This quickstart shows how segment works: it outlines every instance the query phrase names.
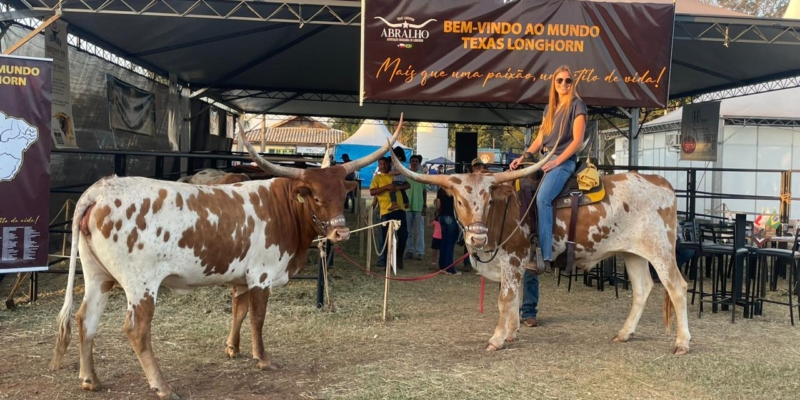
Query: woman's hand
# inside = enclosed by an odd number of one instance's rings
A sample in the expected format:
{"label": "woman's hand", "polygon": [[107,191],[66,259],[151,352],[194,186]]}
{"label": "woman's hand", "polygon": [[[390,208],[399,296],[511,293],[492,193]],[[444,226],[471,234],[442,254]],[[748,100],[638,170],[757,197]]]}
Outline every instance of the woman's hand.
{"label": "woman's hand", "polygon": [[547,172],[557,167],[557,166],[561,164],[555,160],[550,160],[552,161],[548,161],[542,168],[543,172]]}
{"label": "woman's hand", "polygon": [[520,165],[523,160],[523,158],[522,156],[518,158],[513,160],[510,164],[509,167],[511,170],[515,170]]}

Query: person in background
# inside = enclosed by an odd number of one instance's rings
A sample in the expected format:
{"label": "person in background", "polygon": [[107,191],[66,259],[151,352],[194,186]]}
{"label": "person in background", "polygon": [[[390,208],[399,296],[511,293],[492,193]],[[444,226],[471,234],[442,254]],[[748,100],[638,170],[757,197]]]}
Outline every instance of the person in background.
{"label": "person in background", "polygon": [[[406,247],[406,258],[411,259],[416,256],[417,260],[422,260],[424,252],[424,236],[425,228],[424,223],[427,206],[427,197],[426,184],[417,182],[409,179],[407,181],[410,187],[408,191],[409,197],[409,206],[406,214],[408,219],[407,224],[409,232]],[[422,157],[419,155],[414,155],[410,158],[409,169],[414,172],[418,172],[422,162]]]}
{"label": "person in background", "polygon": [[439,252],[439,269],[445,269],[450,274],[460,275],[462,273],[456,270],[455,266],[449,267],[453,264],[454,258],[454,249],[459,236],[459,230],[455,219],[454,204],[454,199],[444,189],[440,188],[437,193],[437,197],[435,201],[438,217],[442,232],[442,237]]}
{"label": "person in background", "polygon": [[480,158],[476,158],[471,161],[472,172],[474,173],[478,173],[486,170],[486,166]]}
{"label": "person in background", "polygon": [[[379,160],[379,168],[381,173],[374,176],[370,186],[370,194],[377,198],[380,211],[381,222],[393,220],[397,220],[401,221],[399,229],[397,231],[397,245],[395,251],[395,258],[397,262],[397,268],[403,269],[403,257],[408,235],[406,214],[404,210],[406,204],[402,203],[402,199],[398,199],[403,207],[395,210],[390,210],[391,204],[390,193],[393,191],[403,190],[408,188],[408,183],[401,185],[396,185],[393,181],[392,177],[389,173],[392,167],[392,161],[390,157],[384,157]],[[384,251],[380,257],[377,264],[380,267],[385,267],[387,263],[387,252]],[[388,239],[389,224],[382,226],[383,243]],[[380,245],[385,247],[385,242]]]}
{"label": "person in background", "polygon": [[[401,174],[393,164],[391,171],[389,173],[392,177],[392,183],[399,187],[407,185],[407,181],[404,175]],[[390,194],[391,204],[390,211],[398,210],[397,195],[397,191],[392,191]],[[406,158],[405,153],[401,147],[397,146],[393,150],[396,157],[402,162],[406,162]],[[403,203],[407,206],[411,203],[410,202],[405,190],[398,190],[402,196]]]}
{"label": "person in background", "polygon": [[431,227],[433,228],[433,232],[431,246],[432,251],[431,258],[431,270],[437,270],[438,268],[439,252],[441,244],[442,234],[441,225],[438,220],[439,216],[437,212],[431,222]]}
{"label": "person in background", "polygon": [[[345,200],[344,208],[349,209],[354,212],[355,210],[355,206],[356,196],[355,198],[356,191],[361,189],[355,189],[357,190],[347,192]],[[345,178],[346,181],[355,181],[357,178],[357,173],[354,171],[347,175]],[[351,161],[349,155],[346,153],[341,156],[342,160],[342,164],[345,164]],[[349,204],[352,206],[348,207],[348,205]]]}

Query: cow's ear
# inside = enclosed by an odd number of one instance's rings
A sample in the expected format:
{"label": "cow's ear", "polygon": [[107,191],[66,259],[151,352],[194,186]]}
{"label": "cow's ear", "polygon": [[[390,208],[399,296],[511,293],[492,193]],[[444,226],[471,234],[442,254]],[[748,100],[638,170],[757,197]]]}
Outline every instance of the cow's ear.
{"label": "cow's ear", "polygon": [[345,181],[344,183],[346,191],[347,192],[353,191],[358,189],[359,185],[358,182],[354,181]]}
{"label": "cow's ear", "polygon": [[296,200],[300,202],[300,203],[304,203],[306,201],[306,197],[310,196],[312,194],[311,190],[308,186],[302,185],[294,189],[293,193]]}

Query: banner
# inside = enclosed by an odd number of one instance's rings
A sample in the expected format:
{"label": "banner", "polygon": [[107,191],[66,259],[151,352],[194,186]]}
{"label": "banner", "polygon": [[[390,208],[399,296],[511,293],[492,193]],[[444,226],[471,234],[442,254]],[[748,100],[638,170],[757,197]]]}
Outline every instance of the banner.
{"label": "banner", "polygon": [[0,267],[0,273],[47,270],[48,261],[48,244],[51,132],[51,95],[52,61],[39,58],[0,56],[0,195]]}
{"label": "banner", "polygon": [[111,130],[119,130],[142,134],[151,136],[155,134],[155,94],[142,90],[116,78],[110,74],[106,74],[107,80],[107,91],[109,106],[109,122]]}
{"label": "banner", "polygon": [[681,127],[681,147],[680,160],[707,161],[717,162],[717,146],[720,123],[720,102],[717,101],[694,104],[690,104],[683,106]]}
{"label": "banner", "polygon": [[440,0],[364,0],[362,27],[362,98],[383,100],[472,102],[547,103],[553,74],[559,66],[568,65],[573,72],[579,95],[588,105],[634,107],[665,107],[668,101],[671,55],[675,13],[675,4],[551,0],[543,1],[469,0],[454,2]]}
{"label": "banner", "polygon": [[45,57],[53,59],[52,74],[52,116],[51,125],[53,144],[58,148],[77,148],[73,114],[72,110],[69,59],[69,47],[67,39],[67,23],[61,20],[57,20],[45,29]]}

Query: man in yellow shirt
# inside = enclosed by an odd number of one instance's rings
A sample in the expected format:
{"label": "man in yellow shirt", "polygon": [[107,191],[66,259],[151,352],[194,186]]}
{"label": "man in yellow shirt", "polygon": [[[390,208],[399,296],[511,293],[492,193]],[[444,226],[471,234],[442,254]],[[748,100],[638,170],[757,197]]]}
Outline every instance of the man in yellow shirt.
{"label": "man in yellow shirt", "polygon": [[[406,182],[401,185],[397,185],[393,183],[393,177],[389,173],[391,169],[392,160],[388,157],[384,157],[379,160],[379,169],[380,173],[374,176],[370,185],[370,195],[374,196],[377,200],[380,211],[381,222],[392,220],[401,220],[400,227],[397,232],[397,246],[395,249],[395,258],[397,261],[397,268],[403,269],[403,256],[405,250],[408,234],[407,219],[405,210],[407,206],[403,201],[403,196],[397,196],[397,201],[398,209],[390,211],[392,203],[389,193],[407,189],[411,186]],[[380,267],[386,267],[386,252],[383,252],[378,261],[377,265]],[[388,226],[382,226],[383,240],[385,242],[388,232]]]}

